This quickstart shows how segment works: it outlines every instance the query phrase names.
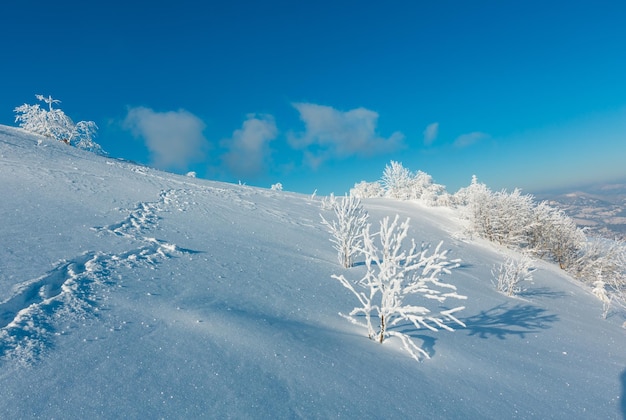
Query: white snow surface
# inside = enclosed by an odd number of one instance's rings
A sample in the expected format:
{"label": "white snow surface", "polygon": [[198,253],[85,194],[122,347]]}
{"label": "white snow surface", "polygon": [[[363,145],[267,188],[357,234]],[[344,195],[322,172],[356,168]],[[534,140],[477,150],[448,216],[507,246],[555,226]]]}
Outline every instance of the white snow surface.
{"label": "white snow surface", "polygon": [[366,331],[337,315],[349,312],[358,302],[331,274],[359,280],[365,267],[341,268],[321,220],[319,197],[214,182],[166,173],[118,159],[101,157],[9,127],[0,125],[0,418],[403,418],[538,418],[620,419],[625,415],[626,333],[620,313],[602,320],[600,302],[583,286],[549,263],[535,262],[534,280],[518,298],[507,298],[493,289],[490,268],[515,253],[467,236],[456,210],[385,199],[362,200],[373,224],[386,215],[410,217],[412,237],[435,246],[442,239],[450,257],[463,261],[446,279],[467,297],[465,310],[456,314],[468,327],[438,333],[401,326],[432,358],[416,363],[393,338],[381,345],[367,338]]}

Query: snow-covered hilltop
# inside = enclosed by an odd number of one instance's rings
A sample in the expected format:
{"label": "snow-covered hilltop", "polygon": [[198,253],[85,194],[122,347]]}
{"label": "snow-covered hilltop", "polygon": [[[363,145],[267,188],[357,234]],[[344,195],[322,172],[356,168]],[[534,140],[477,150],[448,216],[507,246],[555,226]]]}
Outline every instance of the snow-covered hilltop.
{"label": "snow-covered hilltop", "polygon": [[467,327],[453,326],[456,332],[417,330],[410,324],[394,326],[420,344],[432,359],[417,363],[392,336],[381,345],[367,338],[365,331],[338,315],[354,308],[355,299],[331,274],[359,279],[366,269],[357,256],[354,268],[342,269],[320,217],[320,199],[276,190],[251,188],[179,176],[93,154],[13,128],[0,126],[0,238],[0,418],[459,418],[622,418],[626,413],[626,333],[620,313],[602,320],[602,305],[589,289],[551,264],[535,260],[535,272],[518,297],[510,298],[494,290],[491,267],[519,254],[484,241],[468,238],[455,209],[380,198],[362,200],[372,222],[397,214],[411,218],[409,235],[418,242],[443,243],[450,257],[462,261],[446,278],[466,298],[464,311],[455,314]]}

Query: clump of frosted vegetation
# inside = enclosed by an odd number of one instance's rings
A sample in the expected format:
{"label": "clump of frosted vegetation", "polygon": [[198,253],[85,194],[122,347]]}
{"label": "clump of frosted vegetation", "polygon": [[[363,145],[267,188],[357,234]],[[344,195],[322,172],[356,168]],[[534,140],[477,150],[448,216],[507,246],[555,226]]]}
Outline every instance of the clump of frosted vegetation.
{"label": "clump of frosted vegetation", "polygon": [[338,259],[341,265],[345,268],[353,267],[354,257],[359,251],[362,244],[362,237],[368,218],[368,214],[364,209],[359,198],[352,196],[344,196],[338,200],[332,193],[329,197],[322,200],[322,210],[331,210],[334,214],[334,218],[330,222],[320,214],[322,220],[322,224],[326,226],[332,235],[331,239],[338,254]]}
{"label": "clump of frosted vegetation", "polygon": [[405,200],[419,200],[430,206],[445,206],[450,205],[450,196],[443,185],[434,183],[432,176],[422,171],[412,172],[406,168],[400,162],[392,161],[384,169],[381,181],[371,182],[362,181],[354,185],[349,194],[362,198],[367,198],[384,197]]}
{"label": "clump of frosted vegetation", "polygon": [[276,191],[281,191],[283,190],[283,186],[282,183],[279,182],[271,185],[271,190]]}
{"label": "clump of frosted vegetation", "polygon": [[39,104],[30,105],[24,104],[14,109],[14,111],[17,115],[15,121],[19,123],[19,126],[27,131],[38,134],[64,142],[70,145],[102,155],[106,154],[98,143],[97,144],[94,140],[98,128],[94,121],[81,121],[76,123],[60,109],[54,108],[54,104],[60,103],[60,101],[52,98],[51,96],[35,95],[38,100],[48,104],[48,109],[41,108]]}
{"label": "clump of frosted vegetation", "polygon": [[187,177],[196,178],[197,174],[195,171],[190,171],[186,173],[186,175]]}
{"label": "clump of frosted vegetation", "polygon": [[491,272],[493,277],[492,282],[498,291],[508,296],[514,296],[523,291],[521,285],[522,282],[532,280],[532,272],[534,271],[532,267],[532,261],[528,256],[524,255],[521,259],[508,258],[505,262],[493,267]]}
{"label": "clump of frosted vegetation", "polygon": [[611,240],[597,238],[589,241],[585,244],[585,249],[577,263],[579,277],[585,279],[593,287],[592,291],[601,301],[603,305],[602,317],[606,318],[612,308],[626,309],[626,245],[623,241]]}
{"label": "clump of frosted vegetation", "polygon": [[[334,193],[329,194],[331,195],[322,198],[321,203],[321,209],[324,210],[334,210],[337,205],[337,198],[334,194]],[[358,197],[353,196],[356,198]]]}
{"label": "clump of frosted vegetation", "polygon": [[[505,191],[493,192],[474,176],[470,185],[460,190],[452,196],[452,203],[459,207],[469,222],[469,232],[505,246],[521,250],[542,259],[553,261],[561,268],[590,287],[592,291],[603,303],[603,317],[607,316],[612,307],[626,308],[626,248],[623,242],[597,238],[589,238],[563,210],[551,206],[544,202],[536,203],[531,195],[524,195],[516,188],[511,194]],[[505,279],[501,287],[507,288],[511,286],[516,268],[512,266],[513,262],[506,262],[495,277]]]}
{"label": "clump of frosted vegetation", "polygon": [[[454,314],[465,307],[459,306],[448,310],[440,307],[449,298],[466,300],[466,296],[459,295],[455,286],[440,279],[443,274],[450,274],[452,268],[458,267],[460,260],[447,260],[447,251],[441,250],[442,242],[431,253],[428,246],[423,244],[419,249],[413,239],[409,249],[404,248],[404,242],[408,235],[409,219],[400,224],[398,215],[391,223],[388,216],[380,222],[380,231],[375,233],[370,232],[371,225],[367,225],[363,233],[363,243],[362,252],[365,258],[366,271],[364,276],[358,281],[349,280],[343,275],[332,275],[336,279],[356,297],[360,304],[347,315],[342,315],[354,323],[367,329],[368,337],[381,344],[389,337],[396,337],[400,339],[405,350],[416,360],[430,357],[408,334],[393,328],[408,322],[418,329],[426,328],[432,331],[445,330],[454,330],[445,322],[451,322],[466,327]],[[433,311],[420,303],[420,299],[439,304],[439,308]]]}
{"label": "clump of frosted vegetation", "polygon": [[[554,262],[562,269],[591,287],[603,303],[603,316],[607,314],[611,307],[626,307],[626,258],[621,257],[624,245],[616,241],[610,241],[600,246],[595,238],[589,238],[563,210],[551,206],[545,202],[537,203],[532,195],[524,194],[518,189],[508,192],[504,190],[493,192],[474,175],[469,186],[460,189],[453,195],[448,194],[444,186],[434,183],[431,176],[422,171],[412,172],[399,162],[391,161],[385,168],[380,180],[372,182],[360,181],[350,190],[350,194],[361,199],[383,197],[404,200],[418,200],[428,205],[456,207],[468,222],[468,235],[475,235],[504,246],[519,250],[529,255]],[[507,262],[502,266],[503,276],[507,279],[507,265],[513,263]]]}
{"label": "clump of frosted vegetation", "polygon": [[372,182],[361,181],[361,182],[355,184],[353,188],[350,191],[350,195],[363,199],[366,198],[376,198],[384,196],[384,190],[382,186],[378,181]]}

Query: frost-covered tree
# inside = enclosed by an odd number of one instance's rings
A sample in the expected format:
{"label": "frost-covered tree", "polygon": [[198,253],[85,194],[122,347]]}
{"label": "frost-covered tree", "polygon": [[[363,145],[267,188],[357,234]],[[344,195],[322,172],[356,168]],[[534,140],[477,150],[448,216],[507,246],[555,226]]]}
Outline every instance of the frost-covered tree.
{"label": "frost-covered tree", "polygon": [[384,196],[397,199],[406,200],[420,200],[426,204],[432,206],[446,206],[451,204],[450,197],[443,185],[434,183],[431,175],[419,170],[414,174],[406,168],[400,162],[392,161],[386,167],[380,182]]}
{"label": "frost-covered tree", "polygon": [[474,233],[485,238],[490,238],[492,234],[491,229],[492,224],[491,219],[492,213],[491,209],[492,201],[492,192],[484,183],[480,183],[475,175],[474,175],[469,186],[461,189],[454,194],[453,200],[457,206],[461,207],[465,217],[469,220],[470,226],[470,233]]}
{"label": "frost-covered tree", "polygon": [[341,199],[335,199],[334,194],[323,206],[331,208],[334,213],[335,218],[331,221],[326,220],[323,215],[320,215],[322,222],[328,229],[332,235],[331,240],[335,245],[334,247],[338,252],[338,259],[340,263],[344,268],[348,268],[352,266],[354,257],[359,251],[362,243],[363,232],[366,226],[368,218],[368,214],[364,209],[360,200],[353,196],[346,196]]}
{"label": "frost-covered tree", "polygon": [[80,121],[75,126],[68,140],[69,144],[81,149],[89,151],[101,155],[105,155],[106,153],[98,143],[94,141],[98,127],[93,121]]}
{"label": "frost-covered tree", "polygon": [[90,151],[99,154],[105,154],[101,146],[94,141],[95,136],[98,126],[92,121],[81,121],[75,124],[70,117],[65,114],[61,109],[54,108],[54,104],[60,103],[60,101],[52,98],[51,96],[35,95],[38,100],[48,104],[48,109],[41,108],[39,104],[30,105],[24,104],[14,109],[16,116],[15,121],[18,122],[20,127],[28,131],[61,141],[76,147]]}
{"label": "frost-covered tree", "polygon": [[410,189],[408,193],[410,199],[418,199],[430,206],[450,206],[450,196],[447,192],[445,186],[440,184],[434,183],[432,176],[422,171],[418,170],[414,175],[409,187]]}
{"label": "frost-covered tree", "polygon": [[588,239],[579,253],[579,257],[576,262],[574,275],[593,287],[592,292],[603,302],[603,317],[606,318],[611,308],[615,306],[626,309],[626,244],[622,241],[599,238]]}
{"label": "frost-covered tree", "polygon": [[276,191],[282,191],[283,189],[282,183],[279,182],[271,185],[271,190]]}
{"label": "frost-covered tree", "polygon": [[352,322],[366,328],[370,339],[383,343],[387,337],[396,337],[400,339],[406,351],[416,360],[420,360],[420,356],[429,358],[428,354],[412,340],[409,335],[392,328],[406,321],[419,329],[424,328],[434,331],[441,329],[454,330],[445,322],[450,321],[462,326],[466,326],[453,314],[465,308],[461,306],[450,309],[439,308],[433,311],[422,305],[422,301],[435,302],[441,306],[448,298],[466,299],[466,297],[458,294],[455,286],[440,279],[443,274],[449,274],[452,268],[458,267],[459,260],[451,261],[447,259],[447,251],[441,251],[442,242],[431,253],[428,246],[422,245],[419,249],[413,239],[409,249],[404,248],[404,242],[408,235],[409,219],[400,225],[398,215],[391,223],[387,216],[380,223],[380,231],[374,234],[370,233],[371,225],[367,225],[363,235],[363,253],[365,257],[366,273],[359,281],[354,282],[346,279],[344,275],[331,276],[353,293],[361,304],[344,317]]}
{"label": "frost-covered tree", "polygon": [[384,168],[381,184],[385,190],[385,194],[387,197],[399,199],[410,199],[410,193],[413,181],[413,174],[399,162],[392,161]]}
{"label": "frost-covered tree", "polygon": [[529,224],[532,218],[532,214],[534,205],[532,195],[522,194],[519,189],[515,189],[511,194],[504,190],[490,196],[491,202],[487,211],[491,212],[489,218],[491,225],[489,228],[490,234],[490,240],[507,246],[522,247],[526,244],[528,235]]}
{"label": "frost-covered tree", "polygon": [[42,95],[35,95],[38,100],[44,102],[48,105],[48,109],[41,108],[39,104],[32,105],[24,104],[14,109],[17,115],[15,120],[25,130],[61,141],[68,142],[74,130],[74,124],[70,118],[60,109],[54,108],[54,104],[60,103],[60,101],[52,98],[51,96],[45,97]]}
{"label": "frost-covered tree", "polygon": [[492,273],[493,277],[492,281],[497,290],[509,296],[514,296],[522,291],[520,284],[524,281],[532,280],[532,272],[533,272],[531,259],[527,256],[524,255],[521,259],[508,258],[505,262],[492,268]]}
{"label": "frost-covered tree", "polygon": [[383,197],[385,193],[384,189],[379,181],[371,182],[362,181],[355,184],[354,186],[350,191],[350,195],[361,199]]}
{"label": "frost-covered tree", "polygon": [[322,198],[321,203],[321,209],[324,210],[330,210],[334,211],[336,206],[338,206],[337,199],[338,198],[332,192],[330,195]]}
{"label": "frost-covered tree", "polygon": [[560,268],[568,270],[572,269],[585,242],[586,238],[582,230],[576,226],[575,222],[560,209],[552,209],[546,222],[545,226],[542,227],[546,236],[541,241],[544,245],[550,257],[559,264]]}

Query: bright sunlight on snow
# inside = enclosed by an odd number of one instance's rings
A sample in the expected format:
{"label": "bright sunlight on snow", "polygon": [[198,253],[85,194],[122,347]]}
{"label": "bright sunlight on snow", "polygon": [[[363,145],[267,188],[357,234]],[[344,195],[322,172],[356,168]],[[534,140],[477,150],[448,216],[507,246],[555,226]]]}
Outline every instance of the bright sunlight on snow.
{"label": "bright sunlight on snow", "polygon": [[[493,418],[544,418],[619,419],[626,415],[626,331],[620,311],[602,319],[602,304],[589,289],[549,262],[532,261],[535,269],[514,297],[497,291],[493,283],[493,265],[523,258],[519,253],[467,235],[464,222],[455,209],[381,198],[363,198],[363,205],[373,226],[385,217],[411,218],[407,237],[436,247],[442,240],[449,259],[461,261],[445,278],[463,297],[463,310],[453,314],[460,321],[436,332],[404,322],[387,327],[417,344],[427,356],[418,361],[405,351],[399,335],[391,334],[382,344],[367,338],[367,330],[341,317],[355,308],[357,298],[331,275],[357,280],[366,274],[365,260],[357,254],[348,269],[340,265],[327,228],[322,222],[321,198],[285,192],[278,188],[259,189],[175,175],[113,158],[107,158],[10,127],[0,126],[0,237],[0,418]],[[424,306],[437,307],[438,300]]]}

